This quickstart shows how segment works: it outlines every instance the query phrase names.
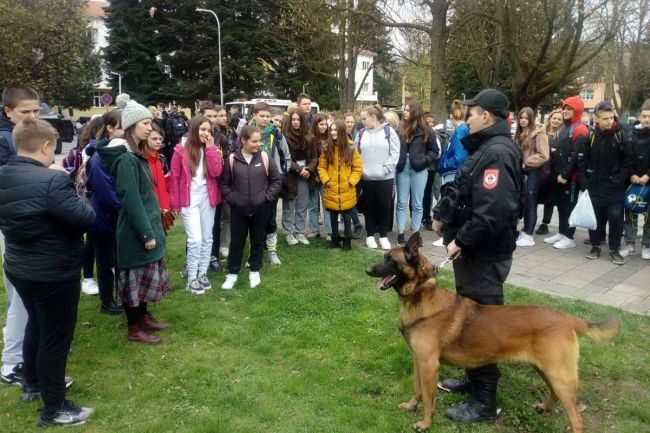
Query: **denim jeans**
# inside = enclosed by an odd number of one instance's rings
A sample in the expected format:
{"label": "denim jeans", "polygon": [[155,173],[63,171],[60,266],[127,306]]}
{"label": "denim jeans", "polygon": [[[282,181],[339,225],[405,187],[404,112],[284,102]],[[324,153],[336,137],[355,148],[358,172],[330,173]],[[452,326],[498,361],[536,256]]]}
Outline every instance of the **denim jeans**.
{"label": "denim jeans", "polygon": [[396,181],[397,197],[396,216],[398,233],[402,233],[405,228],[407,204],[410,196],[412,209],[411,222],[411,230],[418,231],[422,222],[423,212],[422,203],[428,175],[426,169],[419,172],[414,171],[410,165],[409,156],[407,153],[406,158],[406,163],[402,172],[397,173]]}
{"label": "denim jeans", "polygon": [[[319,233],[319,218],[322,190],[323,188],[321,184],[317,186],[310,186],[309,207],[309,224],[310,232],[315,233]],[[323,206],[324,222],[327,234],[331,234],[332,232],[329,213]]]}

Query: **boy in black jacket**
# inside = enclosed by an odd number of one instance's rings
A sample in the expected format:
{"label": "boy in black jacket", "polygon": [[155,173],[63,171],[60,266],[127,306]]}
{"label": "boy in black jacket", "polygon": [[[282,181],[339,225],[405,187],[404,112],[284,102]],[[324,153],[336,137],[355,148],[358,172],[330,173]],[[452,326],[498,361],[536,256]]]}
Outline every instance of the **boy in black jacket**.
{"label": "boy in black jacket", "polygon": [[24,366],[23,401],[42,398],[44,405],[38,420],[38,426],[81,424],[93,413],[92,409],[75,406],[65,399],[66,388],[65,371],[76,321],[80,289],[80,276],[83,246],[82,235],[94,222],[95,214],[87,199],[78,197],[72,181],[63,168],[53,163],[57,133],[46,121],[26,119],[14,127],[13,138],[17,154],[9,158],[7,165],[0,168],[0,228],[5,235],[6,247],[4,266],[7,277],[12,282],[23,301],[28,317],[23,348]]}
{"label": "boy in black jacket", "polygon": [[579,184],[582,191],[587,190],[593,206],[598,226],[596,230],[589,230],[589,236],[592,247],[585,258],[596,259],[601,255],[601,244],[605,226],[609,224],[609,235],[608,242],[610,259],[614,264],[621,265],[625,263],[619,252],[621,239],[623,232],[623,217],[622,204],[627,180],[629,176],[632,162],[632,145],[618,121],[612,105],[608,100],[598,103],[594,110],[597,122],[594,131],[580,141],[577,147],[578,151],[577,158]]}
{"label": "boy in black jacket", "polygon": [[[646,99],[642,105],[640,117],[640,123],[633,129],[634,159],[630,179],[630,183],[642,185],[646,188],[650,188],[650,99]],[[635,244],[637,233],[639,215],[633,213],[626,209],[625,214],[625,221],[624,228],[626,245],[620,252],[623,257],[630,255],[635,254]],[[643,233],[642,240],[642,259],[646,260],[650,260],[650,210],[646,210],[644,217]]]}

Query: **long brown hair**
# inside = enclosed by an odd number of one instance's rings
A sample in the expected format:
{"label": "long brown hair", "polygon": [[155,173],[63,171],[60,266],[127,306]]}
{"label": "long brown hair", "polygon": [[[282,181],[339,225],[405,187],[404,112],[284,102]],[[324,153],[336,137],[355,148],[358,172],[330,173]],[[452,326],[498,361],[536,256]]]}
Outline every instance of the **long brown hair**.
{"label": "long brown hair", "polygon": [[[284,120],[286,121],[282,132],[287,139],[292,149],[304,150],[308,147],[309,130],[306,124],[306,117],[302,110],[293,107],[288,113],[288,118]],[[295,114],[299,115],[300,126],[298,130],[295,130],[292,126],[292,119]]]}
{"label": "long brown hair", "polygon": [[103,117],[99,116],[92,119],[88,122],[84,126],[80,133],[78,137],[78,149],[84,149],[87,145],[91,139],[95,139],[98,133],[104,128],[104,124]]}
{"label": "long brown hair", "polygon": [[[204,123],[208,123],[211,127],[211,122],[205,117],[200,115],[191,119],[189,123],[189,130],[187,138],[184,145],[184,150],[188,159],[190,170],[192,177],[196,175],[197,168],[201,158],[201,151],[205,152],[205,144],[200,140],[199,133],[200,126]],[[203,164],[204,174],[207,170],[207,158],[203,157]]]}
{"label": "long brown hair", "polygon": [[110,127],[115,128],[121,124],[122,110],[120,109],[117,109],[107,112],[102,115],[102,120],[103,126],[97,134],[96,139],[109,139],[109,132],[106,126],[112,126]]}
{"label": "long brown hair", "polygon": [[[525,107],[520,110],[517,116],[516,121],[516,128],[515,141],[521,148],[524,141],[531,135],[535,128],[535,113],[533,109],[529,107]],[[520,120],[522,115],[526,115],[528,121],[528,125],[524,131],[520,125]]]}
{"label": "long brown hair", "polygon": [[346,132],[345,124],[343,120],[336,120],[330,127],[335,127],[337,132],[337,137],[335,142],[329,134],[327,151],[326,156],[329,165],[334,163],[335,148],[338,149],[339,160],[347,164],[351,164],[354,150],[351,145],[349,136]]}
{"label": "long brown hair", "polygon": [[426,122],[424,118],[422,107],[420,102],[416,100],[411,100],[406,104],[409,108],[409,120],[403,119],[398,130],[400,138],[406,142],[409,143],[419,130],[424,134],[424,142],[427,143],[432,133],[432,129]]}
{"label": "long brown hair", "polygon": [[329,128],[324,132],[326,133],[321,134],[319,129],[318,124],[323,121],[327,121],[327,117],[323,114],[319,112],[314,115],[312,120],[311,131],[312,136],[316,138],[321,141],[324,140],[329,140]]}

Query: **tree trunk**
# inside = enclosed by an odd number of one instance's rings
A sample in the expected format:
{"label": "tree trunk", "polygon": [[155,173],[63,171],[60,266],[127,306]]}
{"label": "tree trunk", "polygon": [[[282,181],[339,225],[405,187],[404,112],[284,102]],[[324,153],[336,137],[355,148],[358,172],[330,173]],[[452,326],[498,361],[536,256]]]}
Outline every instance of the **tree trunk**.
{"label": "tree trunk", "polygon": [[432,19],[430,31],[430,53],[431,61],[430,71],[431,75],[430,98],[430,110],[439,123],[444,123],[447,117],[447,90],[445,79],[447,75],[446,68],[446,48],[448,36],[448,31],[446,22],[447,16],[448,4],[447,0],[432,0],[427,3],[432,13]]}

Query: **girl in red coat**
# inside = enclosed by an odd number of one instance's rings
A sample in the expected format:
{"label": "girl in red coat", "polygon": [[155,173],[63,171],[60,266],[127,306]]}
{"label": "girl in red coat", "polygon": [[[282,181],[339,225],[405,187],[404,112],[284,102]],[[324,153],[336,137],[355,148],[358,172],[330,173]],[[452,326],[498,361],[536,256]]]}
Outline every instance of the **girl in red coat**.
{"label": "girl in red coat", "polygon": [[147,147],[146,152],[148,164],[152,174],[152,185],[155,193],[158,199],[163,219],[163,226],[166,231],[170,229],[173,222],[173,218],[171,214],[171,199],[169,191],[170,183],[170,169],[166,157],[160,151],[163,141],[163,133],[160,127],[156,123],[152,122],[152,130],[147,139]]}

